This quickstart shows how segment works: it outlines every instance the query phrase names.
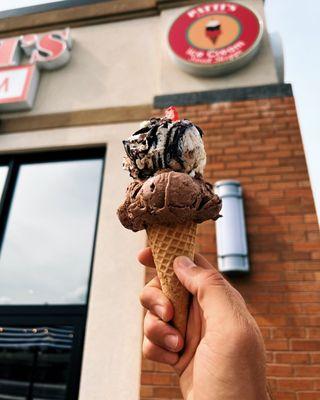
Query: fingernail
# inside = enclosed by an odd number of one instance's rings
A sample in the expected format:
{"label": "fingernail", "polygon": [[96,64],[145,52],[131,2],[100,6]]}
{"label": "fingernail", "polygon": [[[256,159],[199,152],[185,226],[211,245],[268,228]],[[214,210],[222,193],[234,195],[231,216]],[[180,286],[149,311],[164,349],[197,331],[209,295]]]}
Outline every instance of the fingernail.
{"label": "fingernail", "polygon": [[187,268],[191,268],[196,267],[196,266],[192,260],[185,256],[181,256],[177,257],[177,264],[182,267]]}
{"label": "fingernail", "polygon": [[164,339],[165,345],[169,348],[173,350],[175,350],[177,348],[178,342],[178,336],[174,335],[166,335]]}
{"label": "fingernail", "polygon": [[160,305],[155,305],[153,308],[155,314],[163,320],[164,318],[164,307]]}

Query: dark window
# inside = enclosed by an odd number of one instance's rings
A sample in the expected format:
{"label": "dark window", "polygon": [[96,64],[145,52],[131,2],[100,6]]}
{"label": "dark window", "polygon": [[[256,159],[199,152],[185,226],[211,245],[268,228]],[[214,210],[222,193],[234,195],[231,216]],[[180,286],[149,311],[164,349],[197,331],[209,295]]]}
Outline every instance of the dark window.
{"label": "dark window", "polygon": [[0,270],[0,399],[31,400],[77,400],[89,286],[102,179],[104,149],[93,149],[85,151],[38,153],[39,154],[0,157]]}
{"label": "dark window", "polygon": [[[71,353],[73,345],[74,333],[74,328],[69,326],[41,327],[9,327],[5,326],[0,328],[0,399],[10,398],[15,399],[66,399],[67,389],[67,385],[70,373]],[[11,397],[3,397],[3,393]]]}

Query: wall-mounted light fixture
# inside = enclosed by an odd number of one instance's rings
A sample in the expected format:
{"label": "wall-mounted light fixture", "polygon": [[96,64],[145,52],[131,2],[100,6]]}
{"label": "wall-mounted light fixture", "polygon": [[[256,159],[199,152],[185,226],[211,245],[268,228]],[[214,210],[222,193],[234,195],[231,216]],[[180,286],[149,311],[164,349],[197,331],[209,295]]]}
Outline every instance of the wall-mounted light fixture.
{"label": "wall-mounted light fixture", "polygon": [[233,180],[223,180],[215,183],[215,192],[222,200],[222,209],[221,211],[222,217],[216,221],[216,237],[217,245],[218,265],[219,271],[229,275],[237,275],[249,272],[248,250],[247,243],[243,203],[242,190],[240,182]]}

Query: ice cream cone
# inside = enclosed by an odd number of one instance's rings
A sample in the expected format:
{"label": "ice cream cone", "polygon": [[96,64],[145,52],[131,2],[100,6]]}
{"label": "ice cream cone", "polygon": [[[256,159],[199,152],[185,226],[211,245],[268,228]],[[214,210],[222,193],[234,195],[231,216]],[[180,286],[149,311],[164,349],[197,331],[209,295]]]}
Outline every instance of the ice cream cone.
{"label": "ice cream cone", "polygon": [[206,26],[206,35],[212,42],[215,46],[215,44],[218,38],[221,34],[221,23],[217,20],[211,20],[213,21],[209,21]]}
{"label": "ice cream cone", "polygon": [[172,226],[158,225],[150,225],[147,229],[148,241],[152,251],[158,276],[161,284],[162,290],[166,296],[170,299],[174,307],[174,317],[172,322],[175,327],[179,330],[183,337],[185,336],[188,315],[189,297],[189,293],[182,285],[176,276],[173,270],[173,261],[178,256],[187,256],[193,260],[195,249],[195,242],[197,223],[190,222],[185,224]]}
{"label": "ice cream cone", "polygon": [[[188,314],[189,294],[179,281],[174,272],[173,267],[174,259],[178,256],[187,256],[194,259],[196,229],[198,224],[208,220],[215,220],[220,217],[221,199],[214,193],[212,185],[203,179],[203,172],[206,161],[206,155],[202,138],[203,134],[202,130],[187,119],[180,119],[175,109],[171,107],[167,111],[164,118],[152,118],[141,125],[140,129],[132,134],[128,139],[123,141],[126,154],[123,162],[123,166],[134,180],[128,186],[124,202],[120,205],[117,211],[119,219],[123,226],[135,232],[146,229],[163,292],[173,302],[174,312],[172,323],[185,337]],[[208,26],[209,30],[217,30],[220,25],[219,21],[214,21]]]}

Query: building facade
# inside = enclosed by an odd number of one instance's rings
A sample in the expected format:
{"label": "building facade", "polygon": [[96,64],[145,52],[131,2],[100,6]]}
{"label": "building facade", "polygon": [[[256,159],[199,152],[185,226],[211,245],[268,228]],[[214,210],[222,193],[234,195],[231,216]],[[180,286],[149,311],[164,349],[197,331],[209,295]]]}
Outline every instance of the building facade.
{"label": "building facade", "polygon": [[[136,262],[136,253],[146,242],[145,232],[133,234],[122,227],[116,217],[116,210],[123,198],[130,177],[121,168],[123,155],[122,140],[138,128],[139,122],[153,115],[162,115],[166,106],[175,105],[181,117],[190,119],[204,130],[207,155],[206,178],[213,183],[222,179],[237,179],[243,188],[251,274],[229,279],[244,297],[265,338],[268,361],[268,378],[275,400],[311,400],[320,398],[320,237],[291,86],[284,82],[268,36],[262,0],[239,0],[233,2],[161,1],[140,0],[135,2],[114,0],[101,2],[63,2],[63,8],[36,8],[0,19],[0,33],[3,39],[24,36],[17,45],[26,44],[19,62],[23,67],[32,61],[40,72],[27,106],[29,110],[11,110],[15,100],[5,101],[13,81],[8,74],[18,62],[12,51],[0,71],[0,95],[2,99],[0,134],[0,178],[1,200],[0,245],[0,280],[3,288],[0,300],[0,347],[3,363],[0,367],[0,388],[4,395],[29,399],[36,397],[86,400],[115,399],[149,400],[181,399],[178,380],[169,367],[143,359],[141,355],[143,312],[139,303],[139,293],[154,271],[146,271]],[[178,17],[192,8],[221,4],[240,5],[258,14],[264,26],[258,49],[246,64],[220,75],[202,76],[185,71],[170,53],[167,36]],[[197,249],[216,265],[215,227],[212,221],[199,225]],[[40,50],[33,34],[39,39],[54,30],[57,49],[44,42]],[[47,64],[54,51],[61,52],[61,64]],[[69,26],[72,44],[65,33]]]}

